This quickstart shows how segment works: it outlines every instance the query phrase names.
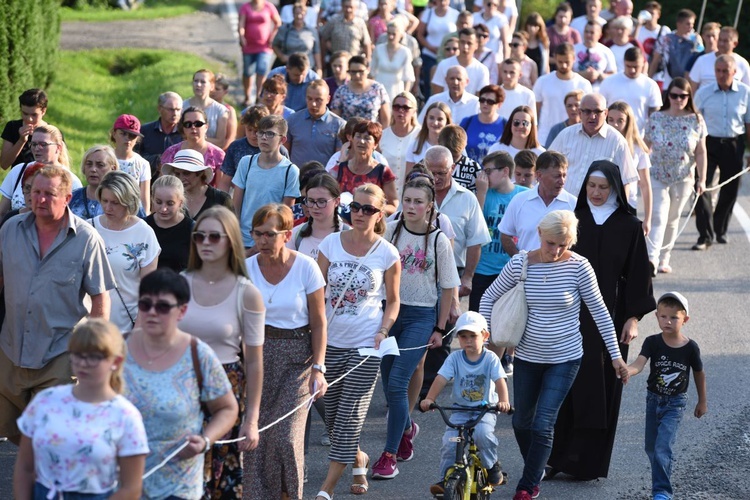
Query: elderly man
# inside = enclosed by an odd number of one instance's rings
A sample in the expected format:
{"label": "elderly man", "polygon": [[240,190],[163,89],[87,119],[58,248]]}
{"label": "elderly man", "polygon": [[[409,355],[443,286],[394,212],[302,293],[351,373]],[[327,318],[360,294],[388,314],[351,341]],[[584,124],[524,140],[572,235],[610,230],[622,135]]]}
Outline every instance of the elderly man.
{"label": "elderly man", "polygon": [[[584,179],[590,165],[597,160],[609,160],[619,166],[623,182],[626,187],[626,191],[631,188],[628,184],[638,181],[639,177],[627,143],[623,136],[612,127],[606,124],[607,108],[605,98],[598,94],[588,94],[582,98],[580,109],[582,118],[582,123],[569,126],[561,131],[550,146],[550,150],[557,151],[565,155],[569,165],[565,189],[570,193],[577,195],[580,191]],[[650,218],[650,202],[647,211],[647,219]]]}
{"label": "elderly man", "polygon": [[353,55],[364,55],[369,61],[372,51],[372,43],[365,19],[355,16],[355,12],[360,4],[360,0],[341,0],[341,14],[333,17],[320,29],[320,40],[326,52],[333,53],[339,51],[346,51]]}
{"label": "elderly man", "polygon": [[314,80],[318,79],[318,75],[310,68],[310,62],[306,54],[302,52],[290,54],[285,66],[278,67],[271,71],[268,76],[269,79],[276,74],[284,75],[287,85],[287,94],[285,100],[285,106],[295,111],[298,111],[306,107],[306,91],[309,84]]}
{"label": "elderly man", "polygon": [[301,165],[309,161],[317,161],[325,165],[328,161],[342,146],[338,133],[345,125],[345,121],[327,108],[330,98],[328,85],[322,80],[317,80],[310,83],[306,91],[307,108],[296,113],[289,118],[288,123],[289,128],[286,145],[290,152],[292,164]]}
{"label": "elderly man", "polygon": [[735,78],[745,84],[750,86],[750,66],[745,58],[733,51],[738,44],[739,33],[736,29],[730,26],[724,26],[719,32],[717,50],[698,57],[689,73],[689,79],[694,93],[701,86],[716,82],[715,73],[715,63],[718,56],[725,55],[730,55],[735,61]]}
{"label": "elderly man", "polygon": [[[746,136],[750,135],[750,86],[735,80],[736,67],[734,58],[730,55],[725,54],[718,57],[715,64],[715,82],[701,86],[695,97],[696,107],[705,120],[708,134],[706,139],[707,159],[707,173],[704,185],[710,185],[718,167],[720,171],[720,184],[741,171],[746,140]],[[739,177],[721,188],[717,205],[713,210],[709,193],[703,193],[696,208],[696,224],[700,237],[692,250],[706,250],[712,243],[715,236],[717,243],[726,244],[728,241],[727,234],[728,225],[737,196],[740,182]]]}
{"label": "elderly man", "polygon": [[432,94],[438,94],[444,90],[444,84],[448,82],[447,72],[453,67],[458,65],[464,68],[467,74],[468,81],[466,91],[472,94],[476,94],[482,88],[490,83],[489,76],[489,69],[473,56],[478,46],[476,31],[472,28],[464,28],[459,31],[459,51],[457,55],[446,58],[437,65],[432,81]]}
{"label": "elderly man", "polygon": [[108,262],[103,242],[94,228],[68,211],[67,204],[71,197],[71,180],[66,170],[57,166],[47,166],[40,170],[33,179],[31,198],[31,212],[9,219],[0,231],[0,287],[4,287],[6,316],[0,332],[0,435],[9,437],[17,445],[20,437],[16,421],[33,396],[43,389],[71,381],[70,364],[67,353],[67,345],[73,327],[88,314],[83,302],[84,295],[91,295],[91,316],[108,318],[110,309],[109,290],[115,287],[114,277]]}
{"label": "elderly man", "polygon": [[159,176],[161,165],[161,157],[164,151],[169,147],[184,140],[177,128],[181,115],[183,99],[177,93],[169,91],[159,95],[157,108],[159,115],[159,119],[145,124],[141,127],[142,139],[136,146],[137,151],[149,162],[153,179]]}
{"label": "elderly man", "polygon": [[447,91],[432,95],[427,101],[419,115],[418,119],[419,123],[423,123],[427,110],[432,103],[437,102],[441,102],[447,105],[451,109],[452,123],[460,123],[464,118],[478,114],[480,110],[479,105],[478,97],[468,92],[467,87],[469,83],[469,78],[465,68],[459,65],[455,65],[448,70],[445,81],[448,87]]}

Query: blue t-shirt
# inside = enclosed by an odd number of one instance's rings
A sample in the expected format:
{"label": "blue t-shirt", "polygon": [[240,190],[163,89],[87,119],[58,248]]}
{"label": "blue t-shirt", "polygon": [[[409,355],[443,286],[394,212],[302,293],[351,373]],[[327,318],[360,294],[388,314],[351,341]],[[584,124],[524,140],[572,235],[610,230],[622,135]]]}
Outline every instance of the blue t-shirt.
{"label": "blue t-shirt", "polygon": [[465,149],[465,154],[473,160],[481,164],[483,159],[487,154],[491,146],[498,142],[503,132],[506,122],[505,118],[499,117],[495,122],[488,124],[481,123],[478,114],[464,118],[459,125],[467,132],[467,145]]}
{"label": "blue t-shirt", "polygon": [[486,402],[495,405],[499,400],[494,385],[497,380],[506,376],[498,356],[485,348],[481,357],[475,362],[469,361],[463,350],[452,352],[445,361],[438,374],[449,380],[454,379],[452,387],[453,404],[464,406],[479,406]]}
{"label": "blue t-shirt", "polygon": [[503,248],[501,242],[501,234],[499,228],[500,223],[507,207],[513,197],[522,192],[527,190],[528,188],[521,186],[515,186],[511,192],[507,193],[501,193],[493,189],[488,189],[483,208],[483,212],[492,240],[489,244],[482,246],[480,259],[475,272],[478,274],[490,276],[499,274],[510,258]]}

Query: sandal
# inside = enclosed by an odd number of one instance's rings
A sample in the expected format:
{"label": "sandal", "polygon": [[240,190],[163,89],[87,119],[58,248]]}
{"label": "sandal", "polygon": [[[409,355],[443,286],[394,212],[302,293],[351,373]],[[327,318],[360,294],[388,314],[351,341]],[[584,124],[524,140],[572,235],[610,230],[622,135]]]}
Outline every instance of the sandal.
{"label": "sandal", "polygon": [[354,495],[363,495],[367,493],[369,486],[366,476],[369,468],[370,462],[370,458],[366,453],[362,452],[365,458],[365,467],[353,467],[352,472],[354,477],[358,476],[362,476],[364,478],[364,482],[362,483],[353,482],[350,488],[350,493]]}
{"label": "sandal", "polygon": [[326,491],[322,490],[316,494],[316,498],[319,497],[321,497],[325,500],[332,500],[332,496],[327,493]]}

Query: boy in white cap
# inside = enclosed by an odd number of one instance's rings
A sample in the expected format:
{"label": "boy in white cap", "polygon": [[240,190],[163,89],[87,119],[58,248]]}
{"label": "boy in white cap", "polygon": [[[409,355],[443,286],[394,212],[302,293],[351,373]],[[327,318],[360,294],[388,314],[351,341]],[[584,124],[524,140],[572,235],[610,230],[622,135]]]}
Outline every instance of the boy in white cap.
{"label": "boy in white cap", "polygon": [[[454,380],[452,391],[453,403],[465,407],[480,406],[486,403],[495,404],[500,412],[509,412],[510,406],[506,378],[499,357],[483,346],[490,336],[485,318],[477,312],[470,311],[461,315],[455,326],[461,349],[450,354],[441,367],[426,397],[420,404],[422,410],[427,411],[450,379]],[[503,476],[497,456],[498,441],[494,433],[496,418],[495,413],[487,413],[475,428],[473,436],[479,450],[480,459],[485,466],[492,464],[488,471],[488,480],[492,485],[502,484]],[[443,479],[448,468],[455,460],[455,443],[450,440],[457,436],[457,431],[447,426],[442,442],[440,473],[440,482],[430,487],[431,494],[443,494]],[[473,412],[454,412],[450,418],[453,424],[469,421],[478,415]]]}
{"label": "boy in white cap", "polygon": [[645,449],[651,465],[652,475],[652,494],[654,500],[672,500],[673,492],[670,479],[673,459],[672,447],[687,403],[687,391],[691,367],[698,395],[698,402],[694,411],[695,417],[700,418],[707,412],[706,379],[697,343],[681,333],[682,326],[689,320],[688,300],[679,292],[667,292],[658,299],[656,314],[661,333],[646,338],[637,359],[629,367],[630,377],[640,373],[650,358],[650,372],[648,380],[645,438]]}

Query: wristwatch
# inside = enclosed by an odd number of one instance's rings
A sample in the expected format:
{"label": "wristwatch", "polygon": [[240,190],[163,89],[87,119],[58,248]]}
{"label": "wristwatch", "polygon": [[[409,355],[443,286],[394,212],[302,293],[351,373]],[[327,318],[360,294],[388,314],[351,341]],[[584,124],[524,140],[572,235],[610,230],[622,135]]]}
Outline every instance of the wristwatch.
{"label": "wristwatch", "polygon": [[321,374],[325,374],[326,372],[326,366],[323,364],[313,364],[312,366],[312,370],[313,369],[320,371]]}

